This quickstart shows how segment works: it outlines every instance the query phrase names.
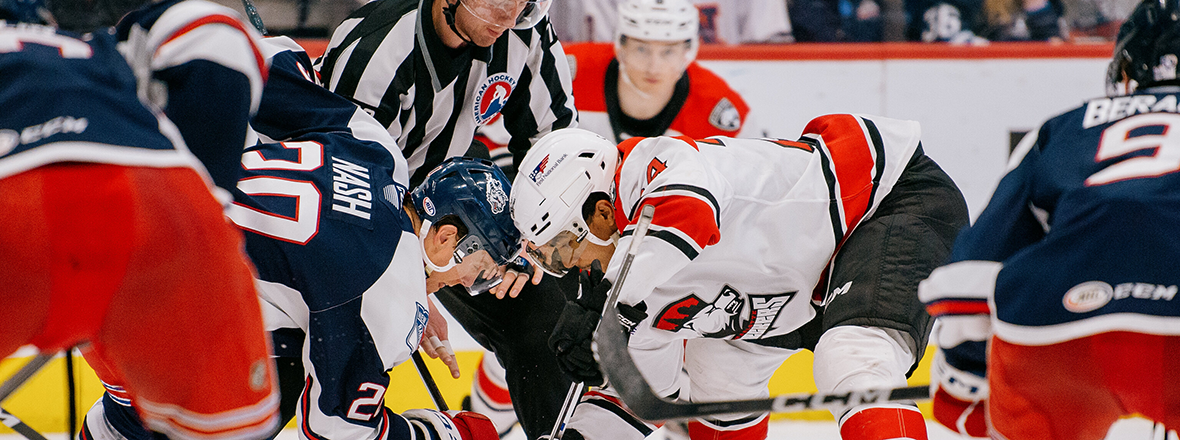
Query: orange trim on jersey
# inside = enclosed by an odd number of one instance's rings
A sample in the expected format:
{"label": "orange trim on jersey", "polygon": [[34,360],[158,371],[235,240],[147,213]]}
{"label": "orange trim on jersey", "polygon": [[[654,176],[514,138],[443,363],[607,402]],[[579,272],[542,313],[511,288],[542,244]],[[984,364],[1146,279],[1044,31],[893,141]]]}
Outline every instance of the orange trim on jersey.
{"label": "orange trim on jersey", "polygon": [[579,111],[605,112],[606,108],[604,79],[609,65],[614,58],[614,48],[612,43],[574,43],[562,47],[568,58],[572,60],[570,67],[573,76],[571,93],[576,97],[576,105]]}
{"label": "orange trim on jersey", "polygon": [[839,184],[841,204],[843,208],[845,231],[850,231],[867,212],[872,202],[871,198],[875,175],[875,162],[873,147],[869,143],[857,117],[846,114],[838,114],[819,117],[810,121],[803,131],[804,134],[817,134],[823,139],[831,157],[836,178]]}
{"label": "orange trim on jersey", "polygon": [[[734,130],[724,129],[717,125],[727,107],[721,101],[726,101],[736,110],[742,124],[746,121],[750,108],[737,91],[733,90],[722,77],[693,61],[685,69],[690,85],[685,101],[669,126],[669,130],[694,138],[703,138],[711,136],[737,136],[741,126]],[[570,60],[573,77],[572,93],[577,99],[578,112],[586,113],[607,113],[605,84],[609,65],[616,59],[613,43],[576,43],[562,47]]]}
{"label": "orange trim on jersey", "polygon": [[242,23],[232,17],[221,14],[213,14],[201,18],[192,22],[176,31],[157,47],[157,51],[172,41],[197,28],[209,24],[222,24],[230,26],[242,33],[248,41],[255,58],[262,80],[266,81],[268,77],[268,69],[266,65],[265,57],[261,53],[256,43]]}
{"label": "orange trim on jersey", "polygon": [[814,148],[809,144],[802,142],[793,141],[782,139],[763,139],[767,141],[783,147],[789,148],[793,148],[803,150],[809,152],[814,151]]}

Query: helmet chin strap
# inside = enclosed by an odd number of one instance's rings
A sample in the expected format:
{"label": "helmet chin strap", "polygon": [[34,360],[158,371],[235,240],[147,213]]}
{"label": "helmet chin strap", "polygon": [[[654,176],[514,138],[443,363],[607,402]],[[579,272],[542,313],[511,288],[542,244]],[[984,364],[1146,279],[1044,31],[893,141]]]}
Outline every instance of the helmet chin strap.
{"label": "helmet chin strap", "polygon": [[471,40],[462,32],[456,27],[456,13],[461,0],[457,0],[454,4],[448,3],[443,7],[443,13],[446,22],[450,28],[461,40],[470,45],[475,45],[475,43]]}
{"label": "helmet chin strap", "polygon": [[439,266],[430,259],[425,247],[425,244],[432,222],[423,218],[421,227],[418,233],[418,237],[423,261],[429,271],[434,272],[444,272],[456,267],[456,262],[454,258],[451,258],[446,266]]}
{"label": "helmet chin strap", "polygon": [[612,236],[605,240],[599,238],[592,232],[588,232],[585,238],[587,240],[594,244],[605,247],[615,245],[620,236],[620,234],[616,231]]}

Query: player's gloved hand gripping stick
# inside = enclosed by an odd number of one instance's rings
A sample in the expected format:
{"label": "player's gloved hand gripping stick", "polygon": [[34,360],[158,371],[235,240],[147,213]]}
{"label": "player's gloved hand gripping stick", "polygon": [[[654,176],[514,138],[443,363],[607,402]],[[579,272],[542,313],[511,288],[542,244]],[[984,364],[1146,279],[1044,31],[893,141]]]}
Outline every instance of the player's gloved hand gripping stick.
{"label": "player's gloved hand gripping stick", "polygon": [[[616,326],[620,326],[617,320],[617,309],[613,304],[618,300],[620,289],[626,278],[639,246],[646,234],[654,215],[654,207],[646,204],[641,211],[632,235],[633,239],[626,253],[618,276],[612,287],[606,302],[606,311],[603,315],[606,321],[610,321]],[[577,404],[586,388],[586,384],[582,381],[571,385],[556,422],[548,438],[552,440],[560,440]],[[603,328],[602,319],[598,324],[599,332]],[[626,341],[621,348],[626,351]]]}

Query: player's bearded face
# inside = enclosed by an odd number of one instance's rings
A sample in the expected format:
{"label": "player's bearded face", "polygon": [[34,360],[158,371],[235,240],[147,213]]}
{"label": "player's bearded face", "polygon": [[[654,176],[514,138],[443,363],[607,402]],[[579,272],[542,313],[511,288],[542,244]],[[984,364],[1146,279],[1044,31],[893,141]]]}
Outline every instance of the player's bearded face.
{"label": "player's bearded face", "polygon": [[636,87],[645,92],[651,92],[672,87],[681,76],[689,63],[690,42],[668,42],[643,40],[632,38],[624,38],[622,42],[618,47],[616,54],[623,72]]}
{"label": "player's bearded face", "polygon": [[472,42],[481,47],[491,46],[506,30],[516,25],[517,18],[528,4],[526,0],[459,0],[460,7],[456,18],[460,28]]}

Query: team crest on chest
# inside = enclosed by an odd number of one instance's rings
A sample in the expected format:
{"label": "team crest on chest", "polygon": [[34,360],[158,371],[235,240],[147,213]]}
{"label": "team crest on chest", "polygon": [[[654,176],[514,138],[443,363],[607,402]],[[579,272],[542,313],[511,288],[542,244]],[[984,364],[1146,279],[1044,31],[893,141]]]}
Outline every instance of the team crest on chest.
{"label": "team crest on chest", "polygon": [[653,320],[653,327],[674,332],[684,329],[693,330],[704,337],[749,340],[761,338],[773,329],[773,324],[786,304],[795,296],[797,292],[790,292],[775,294],[744,294],[726,284],[721,290],[714,301],[706,302],[696,295],[691,294],[669,304]]}
{"label": "team crest on chest", "polygon": [[737,131],[741,126],[741,115],[735,106],[726,98],[722,98],[715,106],[710,113],[708,120],[714,126],[719,129],[727,131]]}
{"label": "team crest on chest", "polygon": [[489,123],[502,109],[506,103],[516,84],[516,79],[505,73],[498,73],[486,78],[477,90],[473,111],[474,118],[477,125],[483,125]]}

